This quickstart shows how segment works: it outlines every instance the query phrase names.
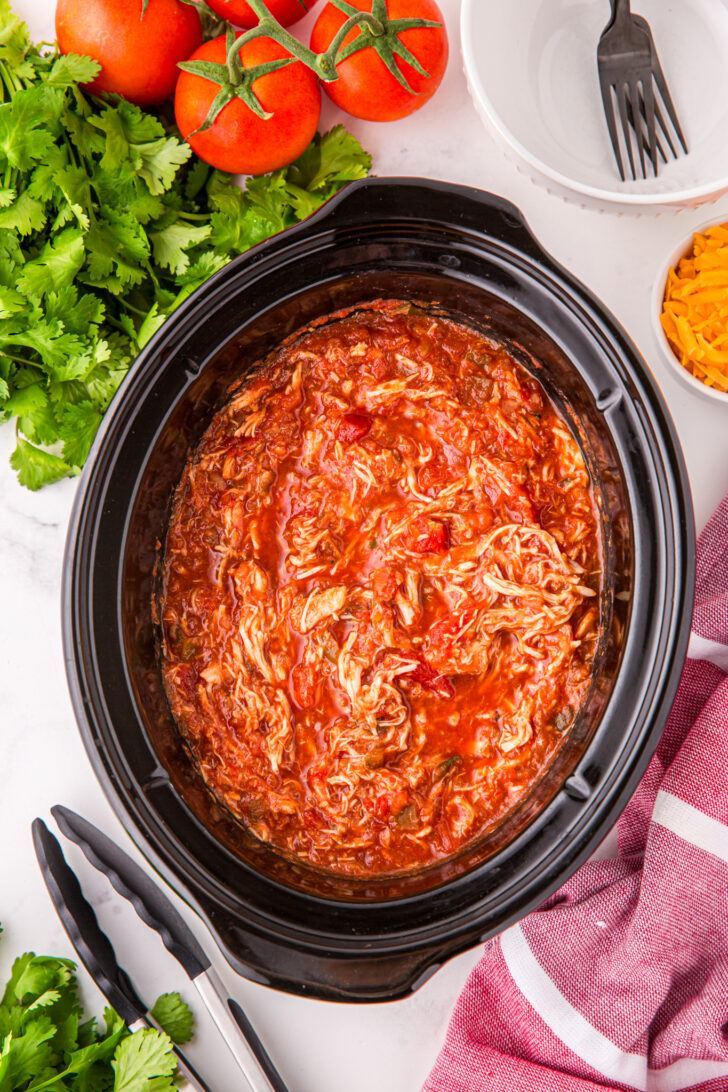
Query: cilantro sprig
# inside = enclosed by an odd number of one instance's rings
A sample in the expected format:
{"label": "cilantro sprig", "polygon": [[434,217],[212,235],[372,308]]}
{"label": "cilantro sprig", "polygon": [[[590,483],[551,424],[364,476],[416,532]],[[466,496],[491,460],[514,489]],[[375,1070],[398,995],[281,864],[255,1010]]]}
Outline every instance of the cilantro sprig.
{"label": "cilantro sprig", "polygon": [[124,1022],[112,1008],[106,1008],[102,1028],[92,1019],[84,1020],[73,963],[65,959],[36,955],[30,951],[16,959],[0,1001],[0,1092],[134,1092],[175,1092],[176,1059],[172,1051],[172,1042],[186,1042],[192,1035],[192,1014],[178,994],[164,994],[151,1011],[164,1031],[145,1029],[131,1034]]}
{"label": "cilantro sprig", "polygon": [[160,995],[151,1010],[151,1014],[155,1020],[175,1044],[181,1045],[189,1041],[192,1037],[194,1029],[194,1021],[192,1012],[176,991]]}
{"label": "cilantro sprig", "polygon": [[22,484],[32,489],[79,473],[104,413],[134,357],[182,300],[236,255],[311,214],[347,182],[367,175],[371,159],[342,125],[317,138],[298,161],[284,170],[249,180],[245,191],[198,159],[163,119],[116,97],[96,98],[80,89],[99,69],[91,59],[38,49],[5,0],[0,0],[0,399],[0,421],[15,419],[18,441],[10,460]]}

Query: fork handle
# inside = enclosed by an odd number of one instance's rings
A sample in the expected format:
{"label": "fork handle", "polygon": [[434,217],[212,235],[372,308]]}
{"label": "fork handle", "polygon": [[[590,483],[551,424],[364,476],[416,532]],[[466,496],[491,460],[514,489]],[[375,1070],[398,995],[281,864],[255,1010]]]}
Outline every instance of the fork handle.
{"label": "fork handle", "polygon": [[618,22],[623,22],[631,17],[631,13],[630,0],[610,0],[612,15],[611,26]]}

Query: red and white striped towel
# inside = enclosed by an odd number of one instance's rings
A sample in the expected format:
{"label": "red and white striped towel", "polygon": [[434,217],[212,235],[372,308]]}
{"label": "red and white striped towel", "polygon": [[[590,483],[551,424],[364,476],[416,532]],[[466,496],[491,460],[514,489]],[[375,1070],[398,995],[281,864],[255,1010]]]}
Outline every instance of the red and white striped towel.
{"label": "red and white striped towel", "polygon": [[590,861],[536,911],[486,945],[484,958],[472,973],[456,1006],[442,1051],[425,1086],[425,1092],[581,1092],[613,1088],[671,1092],[686,1088],[728,1092],[728,501],[726,497],[699,539],[696,600],[689,657],[664,736],[636,793],[618,823],[619,855],[613,859]]}

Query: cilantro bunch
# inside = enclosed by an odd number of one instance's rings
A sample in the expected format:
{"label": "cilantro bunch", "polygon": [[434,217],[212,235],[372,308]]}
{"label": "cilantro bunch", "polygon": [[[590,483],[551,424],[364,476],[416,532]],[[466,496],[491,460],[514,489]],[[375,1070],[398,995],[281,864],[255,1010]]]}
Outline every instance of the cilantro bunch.
{"label": "cilantro bunch", "polygon": [[284,170],[249,180],[244,191],[197,158],[163,119],[115,97],[95,98],[80,88],[98,72],[96,61],[35,47],[5,0],[0,0],[0,391],[0,421],[16,418],[17,444],[10,461],[22,484],[32,489],[80,472],[102,417],[133,358],[181,301],[237,254],[309,215],[347,182],[367,175],[371,160],[341,125],[317,138],[298,161]]}
{"label": "cilantro bunch", "polygon": [[191,1035],[192,1014],[176,993],[163,995],[152,1010],[157,1022],[167,1030],[145,1029],[131,1034],[121,1018],[110,1008],[105,1009],[103,1030],[99,1028],[94,1019],[84,1021],[78,994],[74,965],[70,960],[26,953],[15,960],[0,1003],[0,1092],[106,1092],[175,1092],[176,1059],[172,1051],[170,1035],[178,1042],[186,1041]]}

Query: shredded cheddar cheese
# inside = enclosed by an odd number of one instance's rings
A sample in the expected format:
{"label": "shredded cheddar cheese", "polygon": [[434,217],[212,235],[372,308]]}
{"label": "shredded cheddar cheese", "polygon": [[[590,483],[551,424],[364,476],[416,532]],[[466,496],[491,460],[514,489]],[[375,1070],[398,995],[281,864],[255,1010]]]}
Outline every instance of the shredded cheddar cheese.
{"label": "shredded cheddar cheese", "polygon": [[668,274],[662,313],[660,319],[663,329],[681,365],[707,385],[728,393],[728,222],[695,234],[691,249]]}

